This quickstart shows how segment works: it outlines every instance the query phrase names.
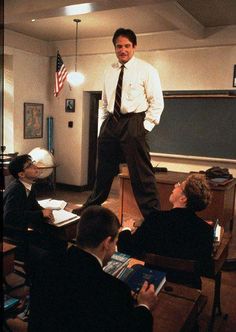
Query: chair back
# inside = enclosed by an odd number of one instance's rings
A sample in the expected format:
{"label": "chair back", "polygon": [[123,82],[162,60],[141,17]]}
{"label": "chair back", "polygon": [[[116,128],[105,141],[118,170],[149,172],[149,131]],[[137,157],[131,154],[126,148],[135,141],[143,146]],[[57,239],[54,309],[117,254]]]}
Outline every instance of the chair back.
{"label": "chair back", "polygon": [[144,260],[146,266],[163,271],[167,272],[167,280],[173,282],[186,285],[192,287],[200,289],[201,287],[200,271],[198,262],[194,260],[183,259],[166,256],[158,255],[159,254],[146,253]]}
{"label": "chair back", "polygon": [[145,264],[163,269],[181,271],[185,272],[192,273],[198,272],[198,265],[197,261],[193,260],[183,259],[165,256],[162,256],[157,254],[147,253],[145,256]]}

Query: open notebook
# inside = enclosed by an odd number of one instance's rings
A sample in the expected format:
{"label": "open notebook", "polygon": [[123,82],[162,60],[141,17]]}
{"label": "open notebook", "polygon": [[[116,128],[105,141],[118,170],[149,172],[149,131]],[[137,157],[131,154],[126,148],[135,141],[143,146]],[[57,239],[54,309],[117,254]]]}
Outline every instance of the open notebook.
{"label": "open notebook", "polygon": [[56,225],[58,225],[67,221],[69,221],[71,222],[76,220],[79,219],[79,216],[71,212],[61,209],[59,210],[53,210],[54,221],[52,223]]}
{"label": "open notebook", "polygon": [[39,200],[38,201],[38,202],[42,207],[46,209],[47,208],[51,209],[56,210],[64,209],[67,204],[67,202],[63,200],[59,200],[48,198],[49,199]]}

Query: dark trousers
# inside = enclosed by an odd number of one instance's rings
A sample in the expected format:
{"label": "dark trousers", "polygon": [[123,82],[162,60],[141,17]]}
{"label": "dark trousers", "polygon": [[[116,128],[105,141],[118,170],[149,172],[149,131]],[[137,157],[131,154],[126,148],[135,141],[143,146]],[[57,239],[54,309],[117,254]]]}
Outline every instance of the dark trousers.
{"label": "dark trousers", "polygon": [[157,187],[152,165],[150,161],[149,147],[146,141],[146,131],[143,124],[145,113],[132,113],[121,116],[117,123],[111,114],[102,124],[98,141],[98,155],[97,174],[93,192],[83,206],[98,205],[103,203],[107,198],[109,194],[114,177],[119,173],[119,163],[126,161],[128,168],[132,187],[136,201],[144,218],[151,212],[153,208],[159,208],[159,197]]}

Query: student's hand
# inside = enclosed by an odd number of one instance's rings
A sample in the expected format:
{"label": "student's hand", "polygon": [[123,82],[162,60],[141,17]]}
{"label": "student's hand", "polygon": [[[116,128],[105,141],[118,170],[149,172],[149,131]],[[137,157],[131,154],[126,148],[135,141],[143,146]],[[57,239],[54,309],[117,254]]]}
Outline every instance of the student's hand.
{"label": "student's hand", "polygon": [[155,289],[153,284],[150,284],[146,281],[145,281],[137,296],[137,303],[146,305],[151,310],[153,309],[156,303],[157,298],[155,293]]}
{"label": "student's hand", "polygon": [[205,220],[205,222],[209,224],[210,226],[214,227],[214,221],[209,220]]}
{"label": "student's hand", "polygon": [[54,220],[54,219],[52,211],[54,210],[50,209],[43,209],[42,211],[44,219],[45,218],[47,218],[51,220],[51,221]]}

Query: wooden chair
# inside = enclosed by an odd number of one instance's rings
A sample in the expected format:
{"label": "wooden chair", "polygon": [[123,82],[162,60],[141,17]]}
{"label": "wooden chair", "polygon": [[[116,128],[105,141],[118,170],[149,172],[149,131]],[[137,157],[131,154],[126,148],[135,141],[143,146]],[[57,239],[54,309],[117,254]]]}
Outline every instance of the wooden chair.
{"label": "wooden chair", "polygon": [[[209,270],[205,273],[201,273],[201,276],[215,280],[214,281],[214,288],[213,303],[210,321],[209,323],[208,330],[211,331],[213,330],[216,315],[222,315],[221,306],[221,282],[222,268],[226,258],[228,254],[228,250],[229,244],[231,237],[231,233],[224,233],[223,237],[218,248],[214,253],[210,262],[209,263]],[[146,265],[160,270],[169,271],[174,271],[199,275],[200,274],[198,265],[196,261],[163,256],[155,254],[147,253],[144,260]],[[199,308],[199,314],[206,303],[202,298],[203,302]],[[224,313],[223,319],[227,319],[228,315]],[[190,283],[188,286],[192,286]]]}
{"label": "wooden chair", "polygon": [[[144,258],[145,264],[149,267],[154,268],[165,271],[170,274],[173,272],[177,272],[177,276],[179,280],[178,272],[181,276],[186,274],[190,277],[183,283],[187,286],[195,288],[200,288],[196,286],[196,281],[200,276],[199,269],[199,265],[196,261],[192,260],[182,259],[165,256],[157,255],[158,254],[147,253]],[[199,299],[198,306],[198,314],[199,316],[207,302],[207,296],[201,295]],[[170,281],[180,283],[179,281],[170,279]],[[193,278],[195,275],[197,278]]]}
{"label": "wooden chair", "polygon": [[14,287],[14,288],[9,285],[5,279],[5,287],[6,285],[8,291],[21,287],[25,285],[28,285],[29,281],[27,261],[28,251],[28,242],[29,234],[33,231],[29,228],[28,230],[23,230],[19,228],[15,227],[7,226],[4,225],[3,230],[3,239],[5,242],[16,246],[15,254],[14,267],[14,273],[15,273],[24,279],[24,280],[23,284],[20,284]]}

